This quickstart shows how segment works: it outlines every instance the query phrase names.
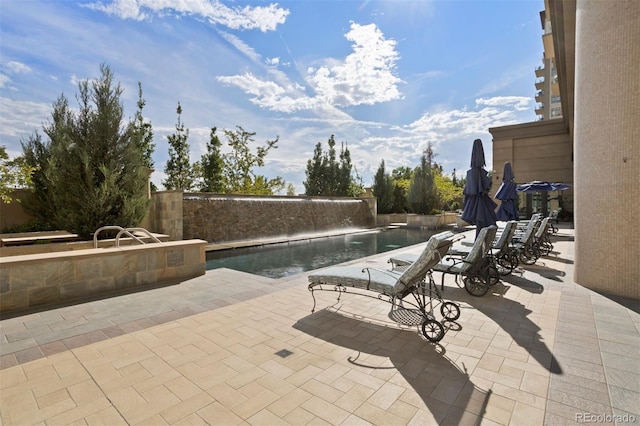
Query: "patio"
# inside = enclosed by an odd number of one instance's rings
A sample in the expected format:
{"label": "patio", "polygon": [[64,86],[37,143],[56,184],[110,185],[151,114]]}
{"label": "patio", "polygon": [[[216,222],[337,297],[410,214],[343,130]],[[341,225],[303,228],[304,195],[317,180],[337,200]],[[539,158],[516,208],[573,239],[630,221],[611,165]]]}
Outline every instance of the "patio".
{"label": "patio", "polygon": [[[316,314],[311,314],[312,299],[306,287],[306,274],[275,280],[224,269],[214,270],[181,284],[0,320],[0,424],[247,424],[264,425],[287,424],[470,424],[531,425],[593,423],[639,423],[640,416],[640,318],[637,300],[633,309],[573,283],[573,229],[563,228],[554,239],[554,252],[519,275],[509,277],[484,298],[474,298],[447,277],[444,297],[462,303],[458,329],[451,329],[438,346],[422,340],[413,328],[400,328],[387,317],[389,306],[376,300],[346,295],[336,304],[337,294],[321,291]],[[393,251],[349,263],[388,268],[387,260]],[[398,251],[420,251],[419,245]]]}

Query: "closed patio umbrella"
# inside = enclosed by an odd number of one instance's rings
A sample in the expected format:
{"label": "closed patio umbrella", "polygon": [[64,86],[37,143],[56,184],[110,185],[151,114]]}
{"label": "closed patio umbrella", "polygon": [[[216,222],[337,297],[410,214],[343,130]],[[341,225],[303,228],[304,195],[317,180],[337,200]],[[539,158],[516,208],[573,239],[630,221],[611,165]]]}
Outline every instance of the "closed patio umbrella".
{"label": "closed patio umbrella", "polygon": [[484,167],[486,163],[481,139],[476,139],[473,144],[471,160],[471,168],[467,171],[465,188],[464,189],[464,204],[461,218],[469,224],[476,225],[476,239],[480,230],[485,227],[496,224],[497,218],[495,211],[497,205],[488,195],[491,185],[491,179]]}
{"label": "closed patio umbrella", "polygon": [[511,164],[510,162],[506,162],[504,166],[503,176],[503,180],[494,198],[501,200],[501,203],[496,214],[498,219],[502,221],[519,220],[519,214],[515,202],[519,198],[516,189],[517,185],[514,181],[514,176]]}

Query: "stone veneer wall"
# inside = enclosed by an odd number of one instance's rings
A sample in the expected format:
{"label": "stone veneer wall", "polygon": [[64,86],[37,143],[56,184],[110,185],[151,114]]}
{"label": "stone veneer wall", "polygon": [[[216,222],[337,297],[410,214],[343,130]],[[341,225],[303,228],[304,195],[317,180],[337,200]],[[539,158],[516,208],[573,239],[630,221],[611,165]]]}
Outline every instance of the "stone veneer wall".
{"label": "stone veneer wall", "polygon": [[384,214],[377,214],[377,226],[390,225],[394,223],[404,223],[411,228],[419,228],[436,229],[444,227],[448,225],[456,224],[459,215],[454,212],[444,212],[444,213],[433,215],[422,215],[402,213]]}
{"label": "stone veneer wall", "polygon": [[143,286],[174,282],[205,274],[205,240],[189,240],[112,248],[94,249],[14,256],[0,257],[0,313],[4,314],[96,295]]}
{"label": "stone veneer wall", "polygon": [[375,199],[334,198],[254,196],[204,194],[185,194],[183,201],[183,237],[204,239],[209,242],[219,242],[284,236],[349,228],[370,228],[376,225],[375,211],[376,207]]}
{"label": "stone veneer wall", "polygon": [[183,239],[183,192],[179,190],[173,190],[169,191],[160,191],[152,193],[149,206],[149,211],[140,226],[150,231],[169,235],[169,239],[174,241]]}

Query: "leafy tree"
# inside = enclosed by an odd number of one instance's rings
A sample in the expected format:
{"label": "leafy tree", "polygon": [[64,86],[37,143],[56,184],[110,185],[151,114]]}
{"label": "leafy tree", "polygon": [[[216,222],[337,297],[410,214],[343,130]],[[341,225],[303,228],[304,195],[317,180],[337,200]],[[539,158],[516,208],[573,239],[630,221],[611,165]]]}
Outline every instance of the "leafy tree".
{"label": "leafy tree", "polygon": [[268,140],[265,146],[258,146],[255,154],[250,151],[249,143],[254,141],[255,132],[248,132],[238,125],[235,131],[227,130],[224,131],[226,137],[231,148],[231,152],[224,155],[223,158],[225,164],[224,177],[226,184],[226,192],[230,193],[245,194],[260,194],[271,195],[283,189],[285,185],[284,180],[280,177],[269,179],[262,175],[256,175],[253,168],[265,166],[265,158],[269,151],[277,148],[278,137],[274,140]]}
{"label": "leafy tree", "polygon": [[434,154],[430,143],[423,153],[420,164],[415,170],[408,194],[409,205],[412,211],[419,214],[431,214],[436,207],[437,199],[437,194],[434,182],[433,163],[433,158]]}
{"label": "leafy tree", "polygon": [[393,212],[393,200],[395,185],[390,175],[385,172],[385,163],[383,159],[374,177],[374,182],[372,186],[372,192],[375,197],[377,197],[377,209],[378,213],[384,214]]}
{"label": "leafy tree", "polygon": [[434,175],[434,182],[437,194],[437,209],[448,211],[459,209],[460,205],[459,201],[463,196],[463,188],[459,187],[454,184],[453,179],[448,176],[441,173],[439,169]]}
{"label": "leafy tree", "polygon": [[362,196],[365,192],[364,183],[362,177],[358,173],[354,165],[353,167],[353,171],[350,177],[350,181],[348,189],[347,196],[354,197],[358,197]]}
{"label": "leafy tree", "polygon": [[335,147],[336,146],[334,135],[331,135],[328,141],[329,149],[327,153],[323,153],[321,142],[316,145],[313,158],[307,162],[305,189],[305,194],[309,196],[357,196],[362,194],[363,190],[363,184],[358,179],[353,177],[353,168],[349,151],[345,144],[342,144],[338,163]]}
{"label": "leafy tree", "polygon": [[403,213],[409,211],[408,192],[413,176],[413,169],[403,166],[392,170],[391,177],[394,184],[393,199],[393,204],[392,211],[395,213]]}
{"label": "leafy tree", "polygon": [[189,191],[193,188],[195,179],[195,173],[194,169],[190,163],[188,138],[189,136],[189,130],[184,128],[184,124],[181,121],[182,108],[179,102],[176,110],[178,117],[174,133],[167,137],[169,145],[169,159],[165,166],[166,179],[162,182],[166,189],[171,190],[178,190]]}
{"label": "leafy tree", "polygon": [[287,186],[287,196],[295,196],[296,194],[294,185],[290,182],[289,182]]}
{"label": "leafy tree", "polygon": [[8,195],[13,189],[29,187],[33,184],[31,176],[36,168],[28,165],[25,158],[21,156],[16,157],[12,160],[10,159],[5,146],[0,146],[0,200],[9,203],[13,199]]}
{"label": "leafy tree", "polygon": [[216,133],[218,128],[212,127],[210,134],[210,139],[207,145],[207,152],[201,158],[199,165],[200,169],[199,173],[202,177],[201,191],[208,192],[223,193],[225,190],[225,184],[224,177],[225,163],[221,149],[222,144]]}
{"label": "leafy tree", "polygon": [[26,162],[37,170],[33,174],[34,192],[33,202],[26,205],[40,220],[51,223],[55,228],[73,231],[87,238],[98,228],[105,225],[136,226],[147,212],[146,182],[147,175],[142,152],[137,139],[132,132],[132,124],[123,127],[123,107],[120,99],[122,92],[120,85],[114,83],[114,76],[108,65],[102,64],[100,68],[100,78],[90,84],[88,80],[79,82],[78,111],[72,111],[63,94],[53,104],[52,120],[42,128],[49,140],[44,142],[38,132],[22,144]]}

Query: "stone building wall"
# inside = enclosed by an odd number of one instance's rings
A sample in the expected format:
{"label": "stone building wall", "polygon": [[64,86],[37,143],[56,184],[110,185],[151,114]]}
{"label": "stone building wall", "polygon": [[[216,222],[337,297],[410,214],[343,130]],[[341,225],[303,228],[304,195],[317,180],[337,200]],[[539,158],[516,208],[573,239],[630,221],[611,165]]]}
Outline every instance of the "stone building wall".
{"label": "stone building wall", "polygon": [[[499,189],[505,162],[511,162],[516,182],[521,184],[537,180],[553,182],[560,182],[571,185],[569,189],[562,192],[563,201],[562,208],[568,212],[573,212],[573,190],[574,186],[572,146],[568,127],[562,119],[546,120],[492,128],[488,129],[493,137],[493,165],[491,198]],[[526,208],[526,216],[531,214],[529,201],[524,193],[520,193],[520,208]],[[550,205],[550,211],[559,207],[558,201],[551,200]],[[548,195],[557,197],[558,193],[552,193]]]}

